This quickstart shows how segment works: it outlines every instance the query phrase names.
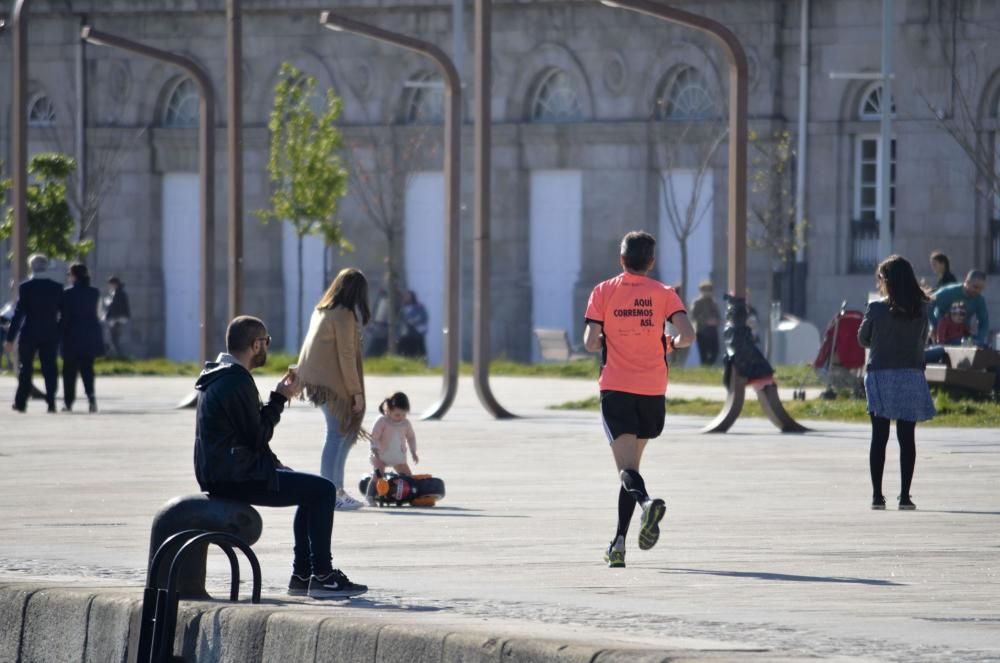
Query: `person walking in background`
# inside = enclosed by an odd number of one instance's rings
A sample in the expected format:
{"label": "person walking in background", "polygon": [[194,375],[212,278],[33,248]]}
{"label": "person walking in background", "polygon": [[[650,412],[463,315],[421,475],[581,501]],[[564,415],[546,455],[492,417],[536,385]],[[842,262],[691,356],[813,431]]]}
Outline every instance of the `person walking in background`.
{"label": "person walking in background", "polygon": [[0,372],[13,371],[15,366],[12,349],[8,350],[6,342],[8,333],[12,319],[14,310],[14,302],[6,302],[0,309]]}
{"label": "person walking in background", "polygon": [[71,411],[75,399],[77,373],[81,376],[91,413],[97,412],[94,369],[95,358],[104,354],[103,334],[98,317],[100,294],[98,289],[91,286],[89,273],[85,264],[73,263],[69,269],[70,286],[63,291],[60,309],[61,350],[63,359],[63,389],[64,411]]}
{"label": "person walking in background", "polygon": [[110,289],[104,300],[104,320],[109,332],[110,347],[111,355],[120,358],[125,357],[123,346],[124,332],[131,316],[128,296],[124,288],[124,284],[119,277],[113,275],[107,281]]}
{"label": "person walking in background", "polygon": [[387,289],[383,287],[378,290],[372,308],[373,314],[366,335],[366,346],[363,351],[365,357],[379,357],[384,355],[388,352],[389,344],[389,324],[391,305]]}
{"label": "person walking in background", "polygon": [[34,357],[38,355],[45,384],[45,399],[50,413],[56,412],[55,399],[58,386],[58,375],[56,361],[59,338],[58,321],[63,289],[62,285],[46,276],[49,260],[44,254],[34,254],[29,257],[30,278],[19,284],[17,302],[4,348],[6,352],[12,352],[14,340],[18,340],[18,383],[13,406],[14,411],[25,412],[32,387]]}
{"label": "person walking in background", "polygon": [[721,318],[720,308],[713,294],[714,288],[711,281],[706,280],[699,284],[700,295],[691,304],[691,316],[696,332],[697,344],[702,365],[707,366],[714,365],[718,357],[719,351],[719,329]]}
{"label": "person walking in background", "polygon": [[[640,550],[651,549],[659,539],[659,523],[665,512],[664,500],[649,496],[639,470],[642,456],[648,440],[659,436],[664,426],[668,370],[666,358],[674,348],[690,346],[694,339],[694,332],[681,300],[673,289],[647,276],[655,262],[655,238],[646,232],[630,232],[622,239],[619,261],[624,273],[596,285],[591,293],[585,316],[584,344],[589,353],[602,350],[603,360],[599,380],[601,417],[620,478],[617,530],[603,556],[610,568],[625,568],[625,539],[637,503],[643,511],[639,540]],[[668,320],[679,333],[676,337],[666,336],[665,327]]]}
{"label": "person walking in background", "polygon": [[368,437],[361,427],[365,409],[364,377],[362,359],[362,328],[370,319],[367,278],[360,270],[346,267],[339,272],[316,306],[299,355],[297,372],[304,397],[322,410],[326,421],[326,436],[321,458],[321,475],[337,487],[336,508],[343,510],[359,509],[364,504],[347,493],[344,488],[344,470],[348,454],[359,436]]}
{"label": "person walking in background", "polygon": [[966,314],[966,322],[968,325],[971,318],[975,318],[976,322],[974,337],[976,345],[986,347],[989,343],[988,339],[990,330],[989,317],[985,299],[982,294],[986,287],[986,274],[978,270],[970,270],[963,283],[956,283],[945,286],[934,292],[930,305],[929,316],[931,328],[936,329],[939,321],[951,311],[953,305],[960,302],[964,307]]}
{"label": "person walking in background", "polygon": [[946,285],[957,283],[957,279],[951,271],[949,258],[942,251],[933,251],[930,256],[930,265],[934,274],[939,278],[933,288],[935,291]]}
{"label": "person walking in background", "polygon": [[872,431],[869,460],[873,492],[871,509],[885,510],[885,499],[882,492],[882,479],[891,420],[896,420],[896,432],[900,450],[901,487],[898,502],[899,510],[912,510],[916,508],[909,494],[915,465],[915,427],[917,422],[930,419],[936,414],[924,372],[924,345],[928,336],[927,297],[917,280],[910,263],[900,256],[893,255],[879,264],[876,273],[877,286],[882,298],[869,304],[858,332],[858,342],[870,350],[864,381]]}
{"label": "person walking in background", "polygon": [[426,345],[426,335],[428,328],[428,315],[425,307],[418,300],[414,291],[408,290],[403,296],[401,312],[402,322],[402,331],[399,341],[399,355],[407,357],[423,357],[427,356]]}

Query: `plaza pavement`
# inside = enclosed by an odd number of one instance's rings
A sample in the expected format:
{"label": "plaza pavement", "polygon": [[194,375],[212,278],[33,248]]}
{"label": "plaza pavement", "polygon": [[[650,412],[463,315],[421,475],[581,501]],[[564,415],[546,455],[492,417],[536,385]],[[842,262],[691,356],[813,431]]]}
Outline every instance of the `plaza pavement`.
{"label": "plaza pavement", "polygon": [[[650,552],[638,551],[632,526],[626,570],[606,569],[600,556],[614,530],[617,480],[596,413],[549,411],[544,406],[594,394],[592,381],[494,377],[493,392],[520,419],[497,423],[478,406],[470,379],[463,378],[455,406],[443,422],[415,422],[422,463],[415,468],[444,478],[448,496],[436,509],[367,509],[335,517],[334,562],[372,590],[349,604],[291,601],[295,609],[417,626],[500,630],[573,642],[596,642],[685,651],[693,657],[764,660],[803,658],[860,661],[1000,661],[1000,434],[995,430],[919,429],[913,512],[869,511],[866,426],[810,422],[816,433],[782,437],[764,420],[740,420],[728,435],[706,436],[697,433],[704,420],[669,415],[665,435],[648,447],[643,469],[648,486],[669,505],[660,544]],[[174,495],[197,492],[192,472],[193,412],[170,409],[190,388],[191,380],[170,378],[99,378],[100,414],[48,415],[36,400],[24,416],[10,411],[15,379],[3,375],[0,385],[0,580],[39,578],[88,587],[141,586],[144,578],[150,520],[160,505]],[[305,471],[317,471],[323,432],[321,415],[298,402],[284,416],[271,445],[286,464]],[[255,549],[264,567],[264,594],[280,600],[289,573],[292,510],[261,509],[265,526]],[[440,388],[440,378],[368,377],[370,420],[378,397],[398,388],[409,392],[416,412],[432,403]],[[898,490],[897,450],[890,441],[884,492],[892,501]],[[360,447],[348,458],[349,489],[368,464]],[[210,579],[221,589],[229,579],[223,560],[211,557]],[[677,387],[673,395],[719,394],[722,389]],[[258,380],[264,391],[276,378]]]}

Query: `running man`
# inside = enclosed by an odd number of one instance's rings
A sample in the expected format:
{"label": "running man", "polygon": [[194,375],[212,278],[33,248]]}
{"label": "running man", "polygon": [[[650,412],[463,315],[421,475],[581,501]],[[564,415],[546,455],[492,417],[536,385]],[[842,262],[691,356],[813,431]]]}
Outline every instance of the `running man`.
{"label": "running man", "polygon": [[[602,421],[609,440],[621,483],[618,501],[618,529],[603,558],[611,568],[625,568],[625,538],[637,503],[643,510],[639,541],[639,548],[646,551],[655,545],[659,537],[659,523],[665,512],[664,500],[650,497],[639,470],[642,455],[649,439],[659,437],[664,425],[668,365],[665,357],[674,349],[690,346],[696,336],[682,301],[673,289],[647,276],[655,262],[655,238],[646,232],[635,231],[627,233],[621,242],[620,261],[624,273],[595,286],[587,306],[584,344],[589,352],[602,351],[602,365],[599,381]],[[669,321],[677,330],[677,337],[666,336],[664,324]]]}

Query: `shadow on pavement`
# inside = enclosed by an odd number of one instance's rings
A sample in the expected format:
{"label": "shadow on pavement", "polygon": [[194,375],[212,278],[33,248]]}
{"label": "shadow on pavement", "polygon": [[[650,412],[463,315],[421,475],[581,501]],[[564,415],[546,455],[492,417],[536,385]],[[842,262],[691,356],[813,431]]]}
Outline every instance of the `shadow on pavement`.
{"label": "shadow on pavement", "polygon": [[728,577],[800,582],[858,584],[878,586],[901,586],[905,584],[885,580],[830,576],[810,576],[763,572],[745,572],[679,568],[672,568],[661,571],[663,573],[678,573],[712,575]]}
{"label": "shadow on pavement", "polygon": [[402,507],[387,506],[385,507],[368,507],[367,511],[397,515],[421,515],[445,517],[490,518],[528,518],[528,516],[513,514],[508,515],[484,514],[479,509],[469,509],[458,507],[446,507],[438,506],[426,508]]}
{"label": "shadow on pavement", "polygon": [[967,515],[977,515],[996,516],[1000,516],[1000,511],[983,511],[961,510],[936,510],[920,509],[921,512],[926,513],[956,514]]}

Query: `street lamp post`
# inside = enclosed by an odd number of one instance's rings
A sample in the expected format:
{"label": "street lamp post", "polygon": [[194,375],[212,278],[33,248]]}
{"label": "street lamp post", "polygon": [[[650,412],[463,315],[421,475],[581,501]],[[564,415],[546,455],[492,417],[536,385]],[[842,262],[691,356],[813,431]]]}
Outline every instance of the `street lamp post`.
{"label": "street lamp post", "polygon": [[512,414],[502,407],[492,393],[489,382],[489,367],[491,355],[490,328],[491,308],[490,304],[491,192],[491,103],[492,97],[491,42],[492,0],[476,0],[474,22],[475,50],[474,74],[476,87],[474,121],[474,163],[475,177],[474,212],[473,372],[474,384],[480,403],[497,419],[514,418]]}
{"label": "street lamp post", "polygon": [[325,10],[320,17],[320,24],[334,31],[344,31],[364,36],[418,53],[434,60],[443,74],[445,98],[444,140],[445,216],[445,272],[446,276],[443,323],[443,384],[439,400],[422,415],[422,419],[441,419],[449,409],[457,393],[459,360],[460,216],[460,156],[462,92],[458,73],[449,57],[434,44],[372,26]]}
{"label": "street lamp post", "polygon": [[211,345],[210,326],[214,303],[214,254],[213,250],[214,230],[214,130],[215,94],[208,74],[192,60],[184,56],[147,46],[122,37],[98,31],[89,26],[83,26],[80,37],[93,45],[113,47],[178,66],[186,71],[196,83],[200,93],[199,120],[199,153],[201,250],[200,335],[200,354],[203,359],[208,359]]}
{"label": "street lamp post", "polygon": [[10,16],[13,38],[13,96],[12,123],[13,134],[12,157],[12,205],[14,218],[12,239],[13,243],[14,264],[12,272],[15,283],[25,280],[27,273],[27,144],[27,125],[28,39],[27,0],[17,0]]}
{"label": "street lamp post", "polygon": [[228,108],[227,131],[228,186],[229,262],[228,269],[229,285],[227,303],[228,316],[230,320],[241,314],[242,304],[243,260],[243,152],[242,129],[242,23],[241,0],[226,0],[227,49],[227,100]]}
{"label": "street lamp post", "polygon": [[[631,10],[649,16],[699,30],[713,38],[723,49],[729,63],[729,97],[728,220],[728,291],[735,300],[729,305],[734,317],[745,325],[746,258],[747,244],[747,160],[748,64],[744,49],[733,32],[717,21],[648,0],[600,0],[607,6]],[[726,432],[740,415],[745,397],[746,379],[733,367],[727,391],[727,399],[722,411],[702,432]],[[806,430],[792,419],[782,407],[774,384],[757,391],[758,399],[769,418],[782,432],[800,432]]]}

